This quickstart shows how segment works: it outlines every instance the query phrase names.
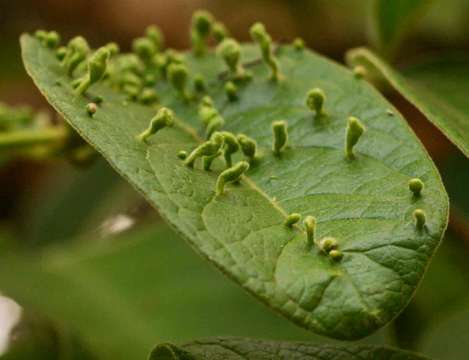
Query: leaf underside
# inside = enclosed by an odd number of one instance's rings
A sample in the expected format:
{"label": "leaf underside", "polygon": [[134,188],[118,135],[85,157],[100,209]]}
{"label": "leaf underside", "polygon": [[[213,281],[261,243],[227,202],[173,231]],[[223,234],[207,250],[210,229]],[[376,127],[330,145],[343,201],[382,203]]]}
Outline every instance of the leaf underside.
{"label": "leaf underside", "polygon": [[378,71],[389,83],[394,88],[420,111],[452,142],[469,158],[469,105],[467,101],[467,95],[469,91],[469,61],[468,57],[449,56],[445,58],[436,58],[414,66],[402,72],[397,71],[371,51],[364,48],[358,48],[349,51],[347,55],[348,61],[353,64],[360,64]]}
{"label": "leaf underside", "polygon": [[322,345],[300,342],[280,342],[229,337],[220,337],[211,339],[195,341],[181,346],[175,346],[171,344],[162,344],[157,346],[150,355],[150,360],[203,360],[207,359],[214,360],[256,360],[281,359],[298,360],[302,359],[313,360],[371,360],[375,359],[386,360],[425,360],[422,356],[407,351],[385,347],[362,345],[349,346],[339,345]]}
{"label": "leaf underside", "polygon": [[[32,36],[24,35],[21,40],[26,69],[47,99],[64,118],[111,163],[120,174],[136,187],[189,242],[195,249],[230,277],[269,306],[298,324],[323,335],[344,339],[361,338],[382,327],[398,314],[409,301],[441,238],[447,223],[447,197],[435,167],[405,122],[393,107],[369,85],[356,78],[347,70],[307,50],[299,51],[289,46],[280,46],[277,53],[283,78],[278,84],[268,80],[268,70],[262,62],[251,62],[259,56],[257,48],[244,44],[242,60],[250,62],[253,80],[240,88],[238,102],[226,101],[220,74],[226,70],[223,61],[211,53],[197,58],[187,52],[185,61],[192,74],[202,73],[209,84],[209,93],[225,120],[225,130],[247,134],[258,142],[261,154],[259,162],[251,167],[240,183],[227,185],[223,195],[215,197],[215,182],[225,163],[217,159],[211,171],[204,171],[198,163],[194,169],[187,168],[176,156],[179,150],[191,151],[200,141],[202,126],[197,116],[197,103],[184,101],[163,79],[156,86],[162,104],[174,110],[179,120],[175,127],[162,129],[145,144],[135,140],[135,136],[147,127],[149,119],[154,115],[154,108],[127,102],[125,96],[104,83],[92,86],[88,95],[100,95],[105,99],[92,119],[84,109],[90,98],[75,96],[70,81],[52,51],[43,47]],[[301,227],[286,228],[285,215],[292,212],[315,216],[318,220],[316,237],[335,236],[344,255],[341,261],[335,262],[316,249],[308,250],[305,244],[305,234]],[[358,116],[368,129],[356,148],[357,158],[352,161],[344,159],[345,118],[350,115]],[[271,121],[288,119],[289,147],[278,158],[271,154]],[[304,104],[306,93],[312,87],[321,87],[326,93],[326,118],[315,118]],[[426,182],[422,197],[413,199],[406,183],[415,176]],[[411,213],[417,208],[425,209],[427,220],[424,231],[417,231]],[[242,156],[235,154],[235,162]]]}

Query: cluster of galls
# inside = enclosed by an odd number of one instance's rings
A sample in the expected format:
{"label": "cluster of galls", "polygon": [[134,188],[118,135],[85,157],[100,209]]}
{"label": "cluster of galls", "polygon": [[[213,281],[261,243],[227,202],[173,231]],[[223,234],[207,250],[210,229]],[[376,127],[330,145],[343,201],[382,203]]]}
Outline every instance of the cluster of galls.
{"label": "cluster of galls", "polygon": [[[147,28],[144,36],[133,40],[133,54],[120,55],[110,64],[108,60],[120,51],[116,43],[110,43],[92,53],[85,39],[80,36],[73,38],[66,47],[60,47],[55,51],[70,77],[81,63],[87,60],[87,71],[84,76],[73,81],[77,94],[84,94],[90,86],[105,78],[109,78],[113,86],[127,94],[129,99],[148,105],[157,103],[158,99],[154,86],[158,77],[166,78],[182,98],[189,101],[196,99],[208,89],[203,75],[197,73],[193,78],[193,94],[188,88],[189,72],[181,56],[172,49],[163,50],[164,37],[158,27],[152,25]],[[202,158],[204,170],[209,170],[214,160],[223,155],[227,168],[219,174],[215,188],[216,196],[223,195],[225,184],[239,181],[242,176],[257,159],[257,142],[244,134],[235,135],[226,131],[222,131],[225,121],[209,96],[203,96],[199,104],[198,115],[205,129],[205,141],[189,153],[181,150],[177,155],[187,166],[192,168],[198,158]],[[239,99],[238,88],[252,79],[252,74],[245,69],[241,63],[241,48],[238,42],[230,37],[224,25],[214,20],[213,16],[205,11],[196,11],[193,16],[190,34],[194,56],[204,56],[211,38],[217,45],[216,52],[224,61],[227,67],[227,74],[224,86],[225,93],[229,101],[235,101]],[[271,38],[262,23],[255,23],[250,30],[251,37],[259,46],[263,62],[269,67],[271,80],[278,81],[282,78],[278,62],[274,55]],[[308,247],[316,245],[322,253],[327,254],[332,260],[339,261],[344,255],[338,248],[337,240],[331,237],[315,240],[316,219],[311,216],[306,216],[304,223]],[[347,119],[344,146],[345,157],[350,160],[355,159],[354,148],[366,129],[358,118],[352,116]],[[147,128],[136,139],[146,143],[148,138],[164,128],[173,126],[175,119],[173,111],[161,106]],[[281,120],[272,122],[272,153],[278,157],[288,147],[288,121]],[[317,119],[329,115],[324,108],[326,97],[321,88],[313,88],[306,94],[306,105],[314,114]],[[46,46],[56,50],[60,42],[60,36],[55,32],[38,31],[35,36]],[[413,213],[417,228],[420,232],[425,227],[425,212],[417,208]],[[423,188],[423,182],[419,179],[410,179],[409,187],[415,197],[419,197]],[[292,227],[301,220],[301,214],[294,213],[286,216],[285,226]],[[246,159],[232,165],[232,155],[241,149]],[[96,102],[87,104],[87,113],[93,115],[101,98],[97,98]],[[363,67],[356,67],[353,74],[358,78],[362,78],[367,73]],[[304,47],[304,42],[297,38],[293,43],[294,48],[301,51]]]}

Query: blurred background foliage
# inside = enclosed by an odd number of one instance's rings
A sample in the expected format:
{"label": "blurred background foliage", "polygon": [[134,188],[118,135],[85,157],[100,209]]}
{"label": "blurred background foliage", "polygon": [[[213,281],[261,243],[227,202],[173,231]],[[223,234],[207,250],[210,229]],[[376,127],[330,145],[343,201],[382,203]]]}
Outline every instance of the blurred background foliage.
{"label": "blurred background foliage", "polygon": [[[0,291],[16,300],[23,308],[23,321],[13,330],[10,351],[2,357],[9,359],[39,358],[50,359],[143,359],[156,342],[183,341],[206,336],[231,335],[290,340],[309,340],[331,342],[300,329],[274,314],[229,281],[196,255],[173,231],[163,224],[157,213],[99,157],[86,166],[77,166],[61,156],[40,160],[0,152]],[[35,109],[48,112],[55,122],[60,122],[27,76],[22,66],[18,41],[20,33],[41,28],[58,30],[65,39],[81,33],[95,46],[114,40],[128,51],[133,38],[139,36],[147,25],[157,23],[164,32],[167,46],[183,49],[189,46],[188,25],[194,9],[206,8],[226,24],[233,35],[241,40],[248,40],[248,28],[256,20],[263,21],[275,39],[289,40],[300,35],[312,49],[341,62],[347,49],[361,45],[373,46],[399,66],[407,66],[430,54],[457,52],[469,53],[469,0],[428,0],[407,18],[396,16],[408,32],[398,33],[404,40],[399,44],[390,38],[393,24],[387,25],[380,34],[372,14],[376,9],[371,0],[222,0],[121,0],[117,1],[103,0],[22,0],[0,2],[0,101],[12,105],[28,104]],[[403,113],[437,164],[451,199],[451,218],[447,235],[414,299],[399,317],[386,328],[361,342],[394,345],[423,352],[426,356],[453,359],[466,359],[469,331],[469,161],[412,106],[396,93],[384,87],[383,92]],[[396,1],[402,7],[420,1]]]}

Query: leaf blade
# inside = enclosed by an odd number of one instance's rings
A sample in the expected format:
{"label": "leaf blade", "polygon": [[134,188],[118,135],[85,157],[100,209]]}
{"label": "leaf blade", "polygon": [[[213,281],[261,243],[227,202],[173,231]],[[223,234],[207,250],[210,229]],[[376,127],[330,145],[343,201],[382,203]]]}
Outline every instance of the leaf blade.
{"label": "leaf blade", "polygon": [[[164,105],[173,108],[184,123],[160,132],[152,138],[148,147],[134,140],[135,135],[144,129],[154,112],[149,108],[133,104],[125,105],[124,98],[104,85],[95,87],[106,100],[91,120],[85,112],[86,99],[74,96],[69,82],[53,57],[30,38],[22,37],[24,56],[28,71],[49,100],[111,163],[123,176],[141,191],[202,255],[268,305],[298,324],[324,335],[346,339],[363,337],[390,321],[409,301],[446,227],[447,215],[447,200],[436,169],[398,113],[390,120],[387,110],[391,107],[371,86],[356,78],[348,71],[308,51],[300,53],[288,47],[279,47],[278,55],[285,80],[277,84],[267,81],[268,70],[259,62],[251,68],[255,75],[252,83],[242,89],[240,102],[226,103],[218,74],[224,70],[223,62],[211,55],[205,61],[186,55],[186,61],[195,73],[202,68],[213,85],[210,92],[226,120],[226,130],[245,133],[257,140],[262,153],[259,167],[254,165],[240,185],[228,185],[226,194],[218,199],[214,198],[214,184],[223,164],[217,163],[211,172],[187,169],[176,157],[178,150],[190,150],[198,144],[197,133],[198,128],[197,107],[183,102],[165,82],[158,87]],[[303,232],[297,228],[290,230],[283,226],[284,215],[299,209],[305,215],[318,216],[318,237],[329,235],[337,236],[345,254],[343,262],[337,265],[318,251],[305,252]],[[343,153],[345,118],[350,115],[358,115],[368,128],[367,134],[357,147],[359,154],[358,162],[346,162]],[[329,97],[326,108],[331,114],[326,123],[315,121],[304,105],[305,95],[311,86],[321,86]],[[271,154],[271,120],[289,119],[291,146],[278,158]],[[418,205],[429,211],[428,233],[418,236],[412,223],[411,212]],[[412,201],[407,185],[408,178],[417,176],[424,180],[428,191],[419,201]],[[55,88],[53,78],[63,82],[63,87]],[[47,59],[38,65],[39,53]],[[388,250],[396,256],[398,260],[389,259]],[[360,270],[364,267],[370,270],[369,274]],[[245,48],[245,52],[252,53],[252,48]]]}
{"label": "leaf blade", "polygon": [[427,358],[412,352],[384,346],[353,345],[349,346],[339,345],[322,345],[311,343],[302,342],[271,341],[254,339],[230,337],[220,337],[218,338],[199,340],[179,346],[168,344],[158,345],[151,354],[149,360],[192,360],[219,359],[238,360],[242,359],[249,360],[265,360],[274,358],[279,359],[309,359],[313,360],[320,359],[341,360],[349,359],[363,360],[382,359],[423,360]]}

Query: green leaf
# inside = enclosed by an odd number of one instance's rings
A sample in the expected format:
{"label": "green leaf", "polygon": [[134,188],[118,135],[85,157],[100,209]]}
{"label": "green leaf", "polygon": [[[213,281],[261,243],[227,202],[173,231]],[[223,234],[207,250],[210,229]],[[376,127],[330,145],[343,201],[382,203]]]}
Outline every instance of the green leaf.
{"label": "green leaf", "polygon": [[440,359],[463,360],[467,359],[467,341],[469,334],[468,326],[469,318],[469,298],[465,298],[465,303],[461,308],[452,313],[440,318],[438,322],[425,333],[418,347],[427,352],[436,358]]}
{"label": "green leaf", "polygon": [[[84,111],[89,98],[75,95],[69,78],[51,51],[43,47],[32,37],[25,34],[22,38],[23,57],[27,71],[55,109],[157,208],[167,221],[177,228],[195,249],[260,300],[298,324],[321,334],[342,339],[360,338],[369,334],[386,324],[399,313],[411,298],[441,238],[447,223],[447,198],[436,169],[416,138],[397,111],[371,86],[345,69],[307,50],[299,51],[289,46],[278,47],[277,55],[283,79],[277,83],[269,79],[269,69],[260,61],[254,61],[259,54],[257,49],[249,45],[243,46],[243,60],[249,61],[254,80],[239,88],[239,100],[230,102],[225,99],[224,84],[220,77],[225,71],[224,62],[212,53],[202,57],[185,54],[185,61],[191,73],[202,73],[209,85],[209,92],[225,120],[227,130],[248,135],[258,141],[261,156],[238,184],[227,184],[224,194],[215,197],[215,185],[218,175],[225,167],[218,158],[212,171],[188,168],[177,157],[179,150],[192,151],[200,142],[201,123],[197,116],[197,104],[184,99],[163,80],[156,84],[161,103],[175,111],[177,117],[176,126],[162,129],[145,144],[134,137],[145,129],[156,110],[132,102],[104,82],[93,86],[88,95],[98,94],[105,99],[92,118]],[[335,262],[316,248],[308,250],[306,235],[301,226],[288,227],[284,225],[286,214],[293,212],[315,216],[317,220],[316,238],[336,237],[343,259]],[[368,129],[356,147],[357,159],[346,160],[344,154],[346,119],[351,115],[358,117]],[[271,122],[283,119],[289,121],[289,147],[278,157],[272,155]],[[306,94],[313,87],[321,87],[326,95],[325,109],[329,115],[315,117],[305,105]],[[426,185],[422,197],[413,198],[407,184],[412,177],[420,177]],[[427,213],[427,222],[422,232],[416,228],[411,214],[418,207]],[[235,162],[242,158],[235,154]]]}
{"label": "green leaf", "polygon": [[276,339],[291,339],[311,340],[312,334],[284,321],[243,292],[235,285],[227,281],[192,252],[177,235],[162,223],[145,230],[123,234],[104,242],[94,237],[73,246],[68,244],[32,253],[13,253],[3,250],[0,265],[0,291],[13,298],[27,310],[50,317],[55,323],[62,324],[80,339],[87,348],[100,359],[126,360],[131,359],[144,359],[156,342],[171,341],[179,342],[192,337],[210,337],[220,335],[250,336],[254,337],[265,336]]}
{"label": "green leaf", "polygon": [[469,105],[466,99],[466,95],[469,91],[469,58],[457,57],[436,58],[399,72],[366,48],[358,48],[349,51],[347,55],[348,62],[354,65],[359,64],[378,72],[400,93],[419,110],[452,142],[469,158]]}
{"label": "green leaf", "polygon": [[392,55],[395,51],[404,35],[415,21],[420,17],[426,8],[430,5],[432,1],[426,0],[395,0],[391,1],[385,0],[374,0],[372,7],[371,26],[370,33],[372,41],[381,54],[387,57]]}
{"label": "green leaf", "polygon": [[324,345],[302,342],[269,341],[232,337],[219,337],[211,339],[200,340],[179,346],[168,344],[161,344],[156,347],[151,354],[149,360],[247,360],[291,359],[318,360],[324,359],[333,360],[372,360],[376,359],[385,360],[422,360],[427,358],[411,352],[394,348],[362,345]]}

